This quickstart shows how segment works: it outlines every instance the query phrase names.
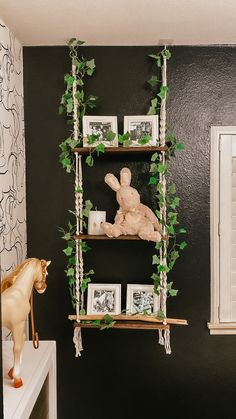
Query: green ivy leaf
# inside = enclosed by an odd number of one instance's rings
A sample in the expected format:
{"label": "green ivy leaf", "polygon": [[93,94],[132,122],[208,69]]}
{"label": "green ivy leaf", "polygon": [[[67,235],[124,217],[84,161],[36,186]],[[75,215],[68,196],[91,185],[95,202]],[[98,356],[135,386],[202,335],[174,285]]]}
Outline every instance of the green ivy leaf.
{"label": "green ivy leaf", "polygon": [[62,239],[66,240],[67,241],[71,239],[71,235],[69,231],[68,233],[66,233],[63,237],[62,235]]}
{"label": "green ivy leaf", "polygon": [[150,107],[148,111],[147,115],[155,115],[156,113],[156,108],[151,106]]}
{"label": "green ivy leaf", "polygon": [[118,141],[121,145],[122,144],[126,141],[130,139],[130,134],[131,133],[127,132],[126,133],[122,135],[123,134],[118,134]]}
{"label": "green ivy leaf", "polygon": [[94,165],[94,160],[92,156],[93,155],[88,155],[85,161],[88,166],[91,167]]}
{"label": "green ivy leaf", "polygon": [[162,100],[166,98],[168,93],[168,88],[167,86],[163,86],[163,84],[160,88],[160,93],[159,91],[158,95]]}
{"label": "green ivy leaf", "polygon": [[66,107],[67,113],[71,113],[73,110],[73,102],[72,98],[69,98],[67,101],[67,103]]}
{"label": "green ivy leaf", "polygon": [[152,138],[150,135],[146,135],[144,136],[138,140],[138,144],[143,145],[147,144],[151,142]]}
{"label": "green ivy leaf", "polygon": [[92,76],[92,75],[94,71],[93,69],[89,68],[88,68],[86,72],[88,76]]}
{"label": "green ivy leaf", "polygon": [[88,283],[92,282],[90,281],[92,280],[88,277],[84,277],[86,278],[83,278],[83,280],[81,284],[81,291],[83,294],[86,290],[88,286]]}
{"label": "green ivy leaf", "polygon": [[152,76],[148,81],[149,85],[153,87],[155,87],[157,85],[158,81],[158,79],[156,75],[152,75]]}
{"label": "green ivy leaf", "polygon": [[175,230],[173,226],[171,225],[169,226],[167,226],[167,230],[170,235],[174,235],[175,234]]}
{"label": "green ivy leaf", "polygon": [[88,68],[93,69],[96,67],[95,62],[95,60],[93,59],[86,61],[86,64]]}
{"label": "green ivy leaf", "polygon": [[149,181],[149,185],[156,185],[157,181],[157,178],[153,176],[151,177],[150,177]]}
{"label": "green ivy leaf", "polygon": [[180,202],[180,198],[179,197],[175,197],[170,204],[170,206],[173,210],[174,209],[178,207]]}
{"label": "green ivy leaf", "polygon": [[114,321],[112,317],[108,314],[106,314],[103,319],[103,320],[105,324],[103,324],[100,330],[109,329],[109,328],[113,327],[116,322],[117,321]]}
{"label": "green ivy leaf", "polygon": [[86,315],[86,313],[85,309],[80,309],[80,310],[79,314],[82,315]]}
{"label": "green ivy leaf", "polygon": [[68,269],[66,273],[67,276],[74,276],[75,272],[74,267],[73,269],[72,267]]}
{"label": "green ivy leaf", "polygon": [[76,187],[75,189],[75,193],[83,193],[83,189],[79,187]]}
{"label": "green ivy leaf", "polygon": [[86,200],[85,202],[85,206],[83,210],[83,216],[88,217],[89,215],[89,211],[92,209],[93,205],[91,201],[90,200]]}
{"label": "green ivy leaf", "polygon": [[152,263],[153,265],[156,264],[158,265],[160,262],[160,260],[157,255],[153,255],[152,259]]}
{"label": "green ivy leaf", "polygon": [[109,131],[106,136],[106,140],[109,141],[113,141],[115,139],[116,135],[117,134],[111,131]]}
{"label": "green ivy leaf", "polygon": [[132,145],[132,141],[130,140],[126,140],[123,142],[123,146],[126,147],[128,147]]}
{"label": "green ivy leaf", "polygon": [[68,259],[68,264],[71,265],[75,265],[76,259],[75,261],[75,256],[71,257]]}
{"label": "green ivy leaf", "polygon": [[184,241],[179,244],[179,247],[182,251],[187,245],[187,243]]}
{"label": "green ivy leaf", "polygon": [[183,234],[188,232],[187,231],[185,228],[180,228],[179,231],[179,233]]}
{"label": "green ivy leaf", "polygon": [[150,171],[149,169],[150,173],[155,173],[153,174],[158,173],[158,166],[160,166],[156,163],[151,163],[150,166]]}
{"label": "green ivy leaf", "polygon": [[100,143],[97,147],[96,145],[96,150],[98,157],[100,153],[104,153],[105,151],[105,145],[102,143]]}
{"label": "green ivy leaf", "polygon": [[164,49],[164,51],[162,53],[163,57],[164,55],[168,61],[171,57],[171,53],[168,49]]}
{"label": "green ivy leaf", "polygon": [[148,56],[154,59],[158,59],[160,57],[158,53],[158,55],[154,54],[149,54]]}
{"label": "green ivy leaf", "polygon": [[81,248],[84,253],[88,253],[86,252],[89,251],[91,249],[87,244],[85,241],[84,241],[80,242],[80,244]]}
{"label": "green ivy leaf", "polygon": [[169,291],[169,295],[173,297],[177,295],[178,291],[177,289],[170,289]]}
{"label": "green ivy leaf", "polygon": [[154,162],[158,159],[158,154],[156,151],[151,157],[151,161]]}
{"label": "green ivy leaf", "polygon": [[170,186],[169,184],[168,191],[170,194],[175,194],[176,192],[176,188],[174,184],[172,183]]}
{"label": "green ivy leaf", "polygon": [[164,312],[162,310],[158,310],[156,317],[158,320],[164,320],[165,318]]}
{"label": "green ivy leaf", "polygon": [[74,277],[69,277],[68,281],[69,283],[69,285],[70,287],[76,283],[74,282],[76,282]]}
{"label": "green ivy leaf", "polygon": [[99,140],[100,135],[98,134],[94,135],[94,134],[90,135],[87,135],[87,141],[89,145],[92,145]]}
{"label": "green ivy leaf", "polygon": [[73,251],[73,247],[69,246],[65,249],[63,249],[63,251],[66,255],[67,256],[71,256],[71,255]]}
{"label": "green ivy leaf", "polygon": [[73,83],[75,79],[72,75],[68,74],[67,73],[64,77],[64,80],[67,85],[68,89],[69,88],[73,86]]}

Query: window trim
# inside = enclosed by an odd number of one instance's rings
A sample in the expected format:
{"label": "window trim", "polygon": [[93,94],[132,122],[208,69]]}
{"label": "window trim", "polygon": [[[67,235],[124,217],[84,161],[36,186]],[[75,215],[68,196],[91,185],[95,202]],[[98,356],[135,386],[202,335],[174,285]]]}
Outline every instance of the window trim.
{"label": "window trim", "polygon": [[220,135],[236,135],[236,126],[211,126],[210,141],[211,156],[210,157],[210,259],[211,275],[210,298],[210,320],[207,324],[211,335],[236,334],[236,322],[228,322],[226,323],[220,322],[219,314],[220,294],[219,244],[219,201],[220,197],[219,192],[219,185],[220,179],[219,175],[220,139]]}

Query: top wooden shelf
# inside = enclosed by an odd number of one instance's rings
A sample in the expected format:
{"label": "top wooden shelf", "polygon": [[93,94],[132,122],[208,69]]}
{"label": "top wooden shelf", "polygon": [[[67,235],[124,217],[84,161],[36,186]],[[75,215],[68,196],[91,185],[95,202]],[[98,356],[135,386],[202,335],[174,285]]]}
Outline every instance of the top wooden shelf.
{"label": "top wooden shelf", "polygon": [[[106,147],[105,150],[104,154],[120,154],[131,153],[135,154],[142,153],[150,153],[166,151],[168,150],[168,146],[159,147],[161,146],[148,146],[142,147],[144,146],[130,147],[124,147],[120,146],[122,147]],[[95,148],[93,147],[82,147],[80,148],[76,148],[72,149],[72,152],[76,153],[76,152],[82,155],[86,155],[95,150]]]}

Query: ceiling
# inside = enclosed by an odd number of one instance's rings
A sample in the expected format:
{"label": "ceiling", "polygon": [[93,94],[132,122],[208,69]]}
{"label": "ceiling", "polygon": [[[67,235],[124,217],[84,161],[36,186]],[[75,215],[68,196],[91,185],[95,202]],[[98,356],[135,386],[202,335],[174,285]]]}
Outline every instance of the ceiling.
{"label": "ceiling", "polygon": [[69,38],[76,37],[85,40],[87,45],[154,45],[166,43],[176,45],[236,44],[236,0],[0,0],[0,17],[13,32],[23,45],[64,45]]}

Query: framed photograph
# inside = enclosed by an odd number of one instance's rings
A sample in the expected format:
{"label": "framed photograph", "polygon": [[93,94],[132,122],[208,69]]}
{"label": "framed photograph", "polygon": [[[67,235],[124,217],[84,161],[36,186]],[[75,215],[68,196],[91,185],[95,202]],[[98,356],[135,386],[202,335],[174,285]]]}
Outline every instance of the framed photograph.
{"label": "framed photograph", "polygon": [[159,309],[159,296],[154,293],[154,285],[131,284],[127,284],[127,295],[126,306],[127,314],[143,313],[150,314],[156,313]]}
{"label": "framed photograph", "polygon": [[121,284],[93,284],[89,283],[88,286],[87,309],[87,314],[108,314],[113,315],[121,313]]}
{"label": "framed photograph", "polygon": [[[101,143],[103,143],[107,147],[118,147],[118,137],[117,120],[117,116],[83,116],[83,146],[86,147],[92,146],[95,147]],[[99,136],[96,142],[91,145],[88,142],[87,135],[94,135]],[[109,132],[115,133],[115,137],[112,141],[107,139],[107,136]]]}
{"label": "framed photograph", "polygon": [[[133,146],[156,146],[158,138],[158,115],[144,115],[142,116],[124,116],[124,133],[129,132],[131,141]],[[147,137],[151,137],[150,138],[149,142],[142,144],[142,140]]]}

